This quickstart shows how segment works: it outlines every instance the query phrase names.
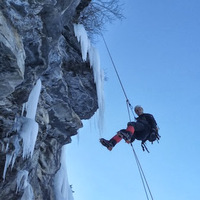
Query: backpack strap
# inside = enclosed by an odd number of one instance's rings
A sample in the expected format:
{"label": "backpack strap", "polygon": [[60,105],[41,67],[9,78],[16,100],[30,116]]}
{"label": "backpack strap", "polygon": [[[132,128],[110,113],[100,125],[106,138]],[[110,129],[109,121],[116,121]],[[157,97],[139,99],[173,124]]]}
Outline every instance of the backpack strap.
{"label": "backpack strap", "polygon": [[156,140],[159,144],[159,141],[161,137],[157,131],[156,133]]}
{"label": "backpack strap", "polygon": [[150,153],[146,145],[146,141],[148,141],[152,143],[152,145],[155,140],[156,142],[157,140],[158,144],[161,137],[158,132],[158,131],[159,130],[155,131],[155,136],[156,136],[154,140],[153,141],[149,140],[149,135],[150,137],[151,133],[143,140],[142,139],[141,146],[144,152],[145,150],[149,153]]}
{"label": "backpack strap", "polygon": [[150,153],[145,143],[147,141],[142,141],[141,144],[141,146],[144,152],[145,150],[149,153]]}

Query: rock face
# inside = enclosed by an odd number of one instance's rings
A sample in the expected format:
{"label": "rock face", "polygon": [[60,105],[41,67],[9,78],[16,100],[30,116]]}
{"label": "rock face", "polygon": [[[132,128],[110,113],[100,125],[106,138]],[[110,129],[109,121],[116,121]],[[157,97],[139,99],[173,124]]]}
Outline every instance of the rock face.
{"label": "rock face", "polygon": [[[89,63],[82,60],[80,46],[74,34],[73,25],[74,18],[89,1],[84,0],[1,0],[0,5],[0,195],[1,199],[5,199],[14,200],[21,199],[23,192],[23,187],[16,192],[17,185],[16,178],[17,174],[20,170],[24,170],[28,171],[28,180],[33,190],[35,200],[54,200],[55,198],[53,181],[54,177],[60,166],[60,157],[61,147],[71,141],[71,136],[77,134],[77,130],[82,127],[81,120],[90,118],[98,108],[97,101],[97,93],[92,70]],[[22,158],[22,141],[19,142],[20,148],[15,161],[13,168],[9,167],[3,180],[3,174],[6,156],[14,151],[16,147],[12,139],[17,134],[14,128],[16,116],[21,116],[22,108],[23,103],[27,102],[30,93],[39,78],[42,83],[42,87],[37,110],[36,121],[39,125],[39,130],[33,156],[25,159]]]}

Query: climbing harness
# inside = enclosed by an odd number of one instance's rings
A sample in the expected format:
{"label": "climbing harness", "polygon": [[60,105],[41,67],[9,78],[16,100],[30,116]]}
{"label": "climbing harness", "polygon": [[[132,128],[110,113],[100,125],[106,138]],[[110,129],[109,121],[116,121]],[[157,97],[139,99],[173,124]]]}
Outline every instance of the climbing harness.
{"label": "climbing harness", "polygon": [[[121,80],[118,72],[114,62],[111,54],[108,47],[104,37],[102,33],[101,34],[103,40],[108,53],[113,66],[118,79],[121,86],[123,92],[126,99],[126,103],[129,117],[129,121],[131,121],[131,117],[130,112],[131,111],[135,120],[135,114],[134,116],[133,108],[130,102],[129,101],[126,93]],[[133,147],[132,143],[130,143],[135,157],[138,168],[142,182],[145,192],[147,199],[149,200],[148,194],[147,191],[148,188],[148,191],[152,200],[153,200],[153,197],[151,192],[147,181],[145,175],[143,171],[140,163],[136,153]],[[149,152],[145,144],[142,144],[142,148],[148,152]],[[146,188],[147,186],[147,190]]]}

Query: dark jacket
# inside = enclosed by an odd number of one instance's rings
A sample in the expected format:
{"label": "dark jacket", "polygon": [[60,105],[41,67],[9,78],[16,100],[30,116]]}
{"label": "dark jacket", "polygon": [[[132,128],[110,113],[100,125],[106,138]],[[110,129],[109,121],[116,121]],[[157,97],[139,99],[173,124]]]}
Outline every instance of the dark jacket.
{"label": "dark jacket", "polygon": [[137,122],[139,122],[145,125],[145,126],[149,126],[147,127],[152,130],[155,129],[155,130],[157,129],[157,125],[156,121],[153,116],[152,114],[144,113],[143,114],[136,118]]}
{"label": "dark jacket", "polygon": [[137,140],[141,140],[143,141],[147,139],[149,139],[150,136],[152,132],[157,132],[157,125],[156,121],[153,116],[153,115],[147,113],[143,113],[143,114],[136,118],[135,127],[136,129],[135,133],[135,137]]}

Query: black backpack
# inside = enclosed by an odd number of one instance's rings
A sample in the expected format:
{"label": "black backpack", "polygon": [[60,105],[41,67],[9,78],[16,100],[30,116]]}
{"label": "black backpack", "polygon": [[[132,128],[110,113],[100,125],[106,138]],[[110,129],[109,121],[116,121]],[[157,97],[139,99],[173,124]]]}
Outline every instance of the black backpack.
{"label": "black backpack", "polygon": [[149,153],[148,147],[147,149],[145,142],[146,144],[146,141],[148,141],[152,143],[152,145],[155,140],[156,142],[157,140],[158,144],[161,137],[158,132],[158,130],[151,132],[146,139],[141,142],[141,146],[144,152],[145,150]]}

